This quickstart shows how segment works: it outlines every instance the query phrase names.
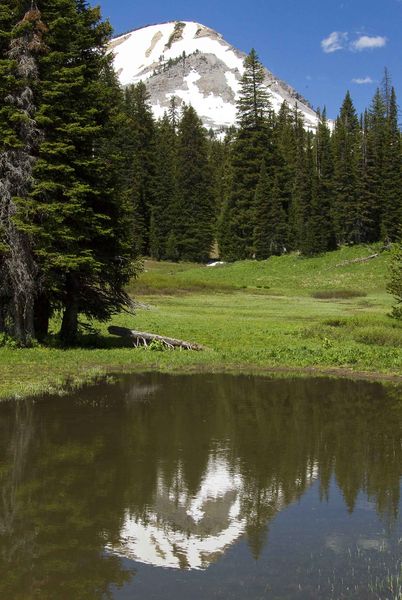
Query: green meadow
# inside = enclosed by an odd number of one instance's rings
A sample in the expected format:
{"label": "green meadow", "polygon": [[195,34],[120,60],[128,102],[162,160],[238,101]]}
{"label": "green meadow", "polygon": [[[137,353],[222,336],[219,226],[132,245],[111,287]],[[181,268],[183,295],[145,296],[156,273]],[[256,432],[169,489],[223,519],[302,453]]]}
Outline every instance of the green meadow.
{"label": "green meadow", "polygon": [[[107,330],[108,324],[93,324],[94,332],[82,332],[79,348],[61,349],[55,337],[51,337],[47,345],[28,349],[18,349],[6,345],[0,348],[0,398],[18,397],[45,392],[60,392],[98,377],[117,373],[153,370],[169,372],[202,371],[218,371],[299,374],[308,373],[402,381],[402,324],[389,316],[394,299],[385,290],[389,272],[390,252],[380,252],[380,246],[347,248],[315,258],[308,259],[293,255],[275,258],[260,262],[248,261],[213,267],[190,264],[160,263],[145,261],[143,275],[131,284],[129,291],[139,304],[134,314],[123,313],[112,319],[112,324],[200,343],[206,348],[201,352],[163,350],[157,343],[150,348],[135,348],[123,340],[109,336]],[[363,262],[350,262],[368,256],[379,251],[379,257]]]}

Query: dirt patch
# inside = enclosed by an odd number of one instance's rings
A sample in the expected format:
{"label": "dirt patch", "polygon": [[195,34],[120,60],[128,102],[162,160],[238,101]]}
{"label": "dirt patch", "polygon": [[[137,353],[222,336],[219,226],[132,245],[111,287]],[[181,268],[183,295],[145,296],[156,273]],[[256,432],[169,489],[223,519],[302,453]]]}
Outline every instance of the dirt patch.
{"label": "dirt patch", "polygon": [[316,299],[330,300],[335,299],[348,299],[360,297],[366,297],[367,293],[357,290],[338,289],[340,290],[325,290],[313,292],[311,296]]}
{"label": "dirt patch", "polygon": [[169,39],[165,47],[165,50],[170,49],[173,43],[174,43],[183,39],[183,34],[185,27],[185,23],[181,22],[176,22],[174,28],[174,30]]}
{"label": "dirt patch", "polygon": [[128,39],[129,39],[131,35],[130,33],[120,38],[113,40],[108,44],[108,49],[111,50],[115,49],[117,47],[122,44]]}
{"label": "dirt patch", "polygon": [[148,59],[149,57],[153,51],[156,45],[160,40],[163,36],[161,32],[159,30],[154,36],[151,42],[151,45],[147,50],[145,54]]}

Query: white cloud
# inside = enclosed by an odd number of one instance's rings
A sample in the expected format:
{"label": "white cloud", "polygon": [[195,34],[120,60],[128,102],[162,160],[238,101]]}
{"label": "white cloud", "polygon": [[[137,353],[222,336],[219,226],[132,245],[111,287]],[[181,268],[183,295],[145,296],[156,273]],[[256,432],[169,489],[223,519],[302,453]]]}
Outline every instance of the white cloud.
{"label": "white cloud", "polygon": [[359,85],[370,84],[374,83],[374,80],[369,76],[362,78],[356,78],[352,79],[352,83],[359,84]]}
{"label": "white cloud", "polygon": [[325,53],[332,53],[344,49],[348,39],[348,34],[345,32],[334,31],[326,38],[321,41],[321,47]]}
{"label": "white cloud", "polygon": [[[383,36],[372,36],[355,32],[358,37],[354,41],[349,43],[350,36],[348,32],[334,31],[326,38],[321,41],[321,47],[325,53],[333,53],[342,50],[346,50],[355,52],[385,47],[389,39]],[[398,0],[401,4],[402,0]]]}
{"label": "white cloud", "polygon": [[351,48],[357,51],[361,51],[369,49],[381,48],[385,46],[387,42],[387,38],[382,36],[372,36],[362,35],[355,41],[351,44]]}

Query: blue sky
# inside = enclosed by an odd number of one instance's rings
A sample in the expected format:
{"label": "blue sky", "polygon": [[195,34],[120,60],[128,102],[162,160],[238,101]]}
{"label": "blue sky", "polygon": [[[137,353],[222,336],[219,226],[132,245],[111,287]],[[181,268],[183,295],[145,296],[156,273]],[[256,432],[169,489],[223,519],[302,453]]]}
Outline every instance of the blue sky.
{"label": "blue sky", "polygon": [[380,83],[385,65],[390,70],[399,100],[402,105],[402,0],[248,0],[141,0],[93,0],[92,4],[100,4],[104,17],[108,17],[117,34],[145,25],[172,20],[193,20],[206,25],[220,32],[228,42],[246,52],[255,47],[263,63],[279,77],[290,84],[311,101],[314,106],[327,106],[329,117],[335,117],[347,89],[351,91],[357,109],[361,111],[369,104],[376,87]]}

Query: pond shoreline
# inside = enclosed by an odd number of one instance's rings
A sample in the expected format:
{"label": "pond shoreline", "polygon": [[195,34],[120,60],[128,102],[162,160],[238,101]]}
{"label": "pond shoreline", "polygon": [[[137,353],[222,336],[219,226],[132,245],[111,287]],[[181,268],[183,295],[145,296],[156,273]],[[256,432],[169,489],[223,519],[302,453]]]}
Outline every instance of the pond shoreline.
{"label": "pond shoreline", "polygon": [[[333,377],[355,380],[402,384],[402,322],[391,318],[393,299],[387,292],[390,254],[371,247],[370,252],[380,252],[375,261],[357,262],[369,254],[369,248],[362,246],[342,249],[319,257],[304,259],[296,255],[270,258],[266,261],[243,261],[211,269],[195,264],[146,261],[144,273],[127,290],[138,302],[135,314],[119,313],[108,323],[90,322],[94,334],[83,331],[76,347],[62,349],[55,334],[60,326],[57,314],[53,320],[48,345],[27,349],[0,347],[0,397],[24,397],[50,392],[62,393],[68,387],[79,387],[97,378],[120,373],[156,372],[167,373],[245,373],[276,377]],[[108,334],[109,325],[195,342],[205,348],[203,352],[171,351],[156,346],[149,348],[133,348],[130,343]]]}
{"label": "pond shoreline", "polygon": [[95,368],[85,373],[78,372],[74,375],[69,374],[64,379],[44,382],[45,383],[28,386],[23,390],[8,394],[2,394],[0,389],[0,402],[32,398],[42,395],[54,395],[63,396],[90,385],[107,381],[109,379],[114,380],[119,377],[130,375],[161,374],[174,376],[203,374],[217,375],[250,376],[277,379],[283,379],[326,378],[357,382],[369,382],[383,384],[394,384],[402,389],[402,376],[395,373],[356,371],[346,368],[335,368],[278,366],[264,367],[249,364],[237,365],[190,365],[171,368],[167,365],[142,365],[136,367],[112,366],[108,368]]}

